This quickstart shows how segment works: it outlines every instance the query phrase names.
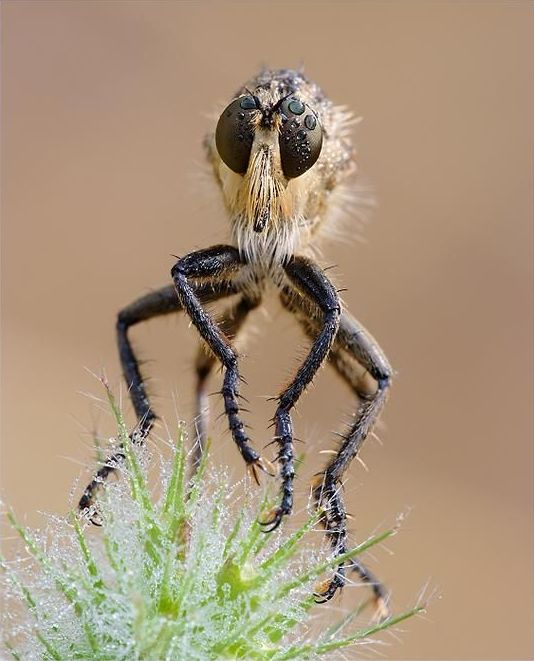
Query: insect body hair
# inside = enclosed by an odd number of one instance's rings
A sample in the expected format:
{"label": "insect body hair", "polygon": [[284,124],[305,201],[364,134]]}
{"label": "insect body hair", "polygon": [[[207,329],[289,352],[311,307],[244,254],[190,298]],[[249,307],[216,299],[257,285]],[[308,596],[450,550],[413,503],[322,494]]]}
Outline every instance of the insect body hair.
{"label": "insect body hair", "polygon": [[[262,271],[272,271],[296,254],[308,254],[315,249],[320,227],[332,218],[332,201],[339,196],[331,194],[355,171],[354,151],[346,128],[353,117],[342,107],[334,106],[317,86],[300,72],[289,70],[265,70],[249,81],[238,91],[236,98],[248,94],[258,101],[265,113],[253,112],[254,137],[249,164],[245,173],[237,173],[230,169],[219,155],[215,142],[215,134],[208,134],[205,143],[215,177],[222,191],[224,203],[230,219],[232,241],[249,264]],[[280,116],[274,111],[286,97],[298,99],[313,111],[322,128],[323,138],[321,152],[315,164],[300,176],[289,178],[284,175],[280,157],[279,138],[282,127]]]}

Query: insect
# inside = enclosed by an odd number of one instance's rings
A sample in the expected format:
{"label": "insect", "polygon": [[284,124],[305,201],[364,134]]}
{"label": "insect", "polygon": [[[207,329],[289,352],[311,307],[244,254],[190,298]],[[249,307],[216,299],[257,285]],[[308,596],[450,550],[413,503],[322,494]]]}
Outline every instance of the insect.
{"label": "insect", "polygon": [[[200,334],[202,343],[196,362],[199,447],[204,445],[207,433],[207,379],[217,362],[223,365],[222,397],[232,439],[256,478],[258,469],[272,473],[272,465],[261,457],[250,441],[241,415],[239,357],[230,340],[238,334],[250,312],[259,306],[269,289],[277,290],[283,307],[297,318],[312,345],[289,385],[278,394],[273,421],[280,483],[279,503],[262,523],[266,532],[274,530],[292,510],[294,497],[294,439],[291,412],[321,366],[327,361],[357,396],[357,406],[349,428],[342,434],[340,444],[313,486],[314,499],[324,512],[322,521],[336,557],[347,551],[347,517],[342,490],[342,478],[371,430],[385,402],[392,374],[389,362],[371,335],[343,308],[338,293],[312,255],[323,228],[329,224],[341,186],[355,170],[354,154],[347,131],[347,113],[327,99],[319,87],[296,70],[264,70],[242,87],[220,116],[215,130],[204,139],[207,156],[221,191],[230,222],[231,243],[189,253],[172,267],[172,284],[143,296],[119,312],[116,326],[120,360],[139,424],[131,438],[140,444],[150,432],[156,419],[128,333],[130,327],[157,316],[184,311]],[[345,583],[349,568],[372,586],[378,610],[384,616],[387,612],[385,587],[358,561],[340,562],[333,574],[316,593],[317,602],[328,601]],[[125,457],[120,450],[107,460],[84,491],[78,507],[89,512],[98,487]],[[206,303],[234,295],[238,297],[217,324],[205,308]]]}

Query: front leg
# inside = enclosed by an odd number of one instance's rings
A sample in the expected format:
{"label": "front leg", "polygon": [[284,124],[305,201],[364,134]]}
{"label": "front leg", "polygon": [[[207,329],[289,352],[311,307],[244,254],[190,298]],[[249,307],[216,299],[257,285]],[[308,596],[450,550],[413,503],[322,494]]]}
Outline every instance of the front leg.
{"label": "front leg", "polygon": [[[207,351],[202,341],[197,354],[195,366],[197,380],[196,385],[196,415],[195,422],[197,430],[198,441],[195,447],[194,465],[198,465],[205,448],[208,436],[208,407],[206,390],[208,379],[217,361],[216,357],[211,351]],[[256,308],[261,302],[261,290],[251,292],[244,292],[238,301],[225,310],[219,320],[219,325],[227,337],[235,340],[250,312]]]}
{"label": "front leg", "polygon": [[[336,556],[347,552],[347,517],[342,490],[343,475],[358,452],[377,419],[384,405],[392,374],[392,370],[386,357],[372,336],[352,317],[345,311],[341,316],[338,334],[329,355],[330,363],[358,397],[359,401],[353,424],[343,436],[341,445],[325,469],[318,477],[313,490],[317,505],[323,507],[325,514],[323,521]],[[329,600],[346,582],[345,575],[346,569],[350,568],[357,572],[364,583],[371,585],[374,593],[377,615],[382,619],[388,616],[388,593],[383,584],[358,560],[354,559],[348,564],[340,564],[331,579],[325,582],[316,595],[317,601],[321,603]],[[296,316],[307,335],[313,339],[320,331],[315,311],[304,301],[298,299],[288,287],[281,291],[281,301],[285,308]],[[376,384],[371,390],[365,375],[370,375]]]}
{"label": "front leg", "polygon": [[[116,325],[119,353],[125,379],[133,406],[137,417],[137,426],[130,436],[132,442],[142,445],[146,437],[150,432],[157,417],[149,400],[139,362],[129,337],[129,330],[137,324],[159,316],[181,311],[182,307],[178,299],[173,285],[169,285],[139,298],[119,312]],[[98,514],[91,511],[97,490],[103,485],[110,474],[114,473],[125,458],[122,443],[116,452],[108,456],[84,491],[78,506],[82,512],[87,512],[91,521],[100,526]],[[235,282],[223,282],[216,285],[200,285],[195,292],[200,301],[206,302],[232,295],[240,290]]]}
{"label": "front leg", "polygon": [[280,475],[282,479],[281,502],[262,523],[267,531],[272,531],[279,526],[283,517],[291,512],[293,503],[294,458],[293,435],[291,411],[327,357],[337,334],[341,309],[339,298],[335,289],[320,267],[308,258],[294,256],[284,269],[294,296],[305,299],[320,311],[322,319],[318,319],[321,329],[314,341],[308,355],[298,370],[292,382],[279,396],[277,409],[274,417],[275,427],[275,439],[279,446],[278,461],[280,465]]}
{"label": "front leg", "polygon": [[221,245],[192,253],[178,260],[171,272],[178,299],[202,337],[224,368],[224,378],[222,390],[225,411],[233,439],[246,463],[251,469],[257,481],[256,466],[266,471],[267,465],[250,443],[240,416],[238,403],[240,378],[237,355],[228,338],[203,307],[191,282],[209,284],[234,279],[246,264],[235,247]]}

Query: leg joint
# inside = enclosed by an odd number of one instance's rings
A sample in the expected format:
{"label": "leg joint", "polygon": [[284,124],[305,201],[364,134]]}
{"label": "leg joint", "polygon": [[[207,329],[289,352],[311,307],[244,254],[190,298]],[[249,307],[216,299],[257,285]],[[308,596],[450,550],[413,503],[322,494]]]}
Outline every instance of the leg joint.
{"label": "leg joint", "polygon": [[326,318],[332,318],[336,319],[340,317],[341,313],[341,306],[338,300],[334,301],[330,301],[325,305],[323,307],[323,311]]}
{"label": "leg joint", "polygon": [[236,354],[233,349],[229,346],[225,346],[221,356],[219,358],[231,376],[227,377],[233,379],[233,383],[232,387],[235,389],[239,376],[236,372],[238,367],[238,358]]}
{"label": "leg joint", "polygon": [[184,259],[185,258],[181,258],[174,264],[171,270],[171,276],[173,280],[181,279],[185,279],[187,276],[187,268],[185,268]]}
{"label": "leg joint", "polygon": [[381,371],[381,373],[377,375],[377,383],[378,391],[385,391],[390,387],[392,378],[392,371],[389,369]]}
{"label": "leg joint", "polygon": [[239,251],[235,247],[223,245],[218,245],[211,248],[193,252],[180,258],[172,268],[171,273],[173,279],[182,279],[186,277],[203,278],[215,276],[219,274],[234,272],[244,263],[240,256]]}
{"label": "leg joint", "polygon": [[122,309],[117,315],[116,324],[116,330],[123,333],[127,330],[131,323],[130,317],[126,309]]}

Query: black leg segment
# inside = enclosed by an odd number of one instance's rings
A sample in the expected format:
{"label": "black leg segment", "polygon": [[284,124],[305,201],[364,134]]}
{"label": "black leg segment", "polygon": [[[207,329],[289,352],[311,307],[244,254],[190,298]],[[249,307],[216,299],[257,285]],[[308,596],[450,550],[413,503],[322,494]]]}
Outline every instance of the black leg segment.
{"label": "black leg segment", "polygon": [[[138,361],[128,336],[129,328],[143,321],[159,316],[183,310],[172,284],[141,297],[119,312],[116,326],[118,347],[123,373],[138,422],[136,429],[132,432],[131,437],[134,442],[141,443],[150,431],[157,417],[149,401]],[[84,491],[78,505],[81,511],[87,511],[93,504],[95,492],[124,459],[121,447],[117,452],[107,458],[105,462],[95,475]],[[236,293],[239,289],[232,281],[207,285],[202,283],[195,289],[199,300],[206,302]],[[96,525],[98,520],[94,514],[91,519]]]}
{"label": "black leg segment", "polygon": [[191,253],[177,262],[171,272],[179,301],[211,351],[222,364],[225,372],[222,390],[225,410],[233,439],[245,461],[257,479],[256,467],[266,470],[267,465],[250,443],[240,416],[238,399],[240,380],[237,355],[227,337],[204,308],[195,292],[194,282],[210,283],[235,278],[242,270],[245,264],[237,249],[231,246],[216,246],[209,249]]}
{"label": "black leg segment", "polygon": [[[340,555],[347,551],[346,513],[342,491],[342,478],[376,421],[384,405],[392,374],[389,362],[372,336],[354,319],[346,311],[341,316],[338,333],[329,355],[329,361],[343,379],[360,399],[353,423],[343,436],[340,447],[320,476],[314,488],[314,496],[318,505],[325,510],[324,524],[336,555]],[[316,597],[319,602],[328,601],[345,583],[345,573],[348,568],[355,570],[363,581],[372,586],[379,614],[383,616],[387,615],[387,591],[371,572],[357,560],[345,565],[339,565],[335,574],[323,587]],[[282,305],[295,314],[308,336],[316,337],[321,330],[315,312],[306,302],[294,296],[289,287],[281,291]],[[369,373],[374,379],[374,388],[370,390],[364,374]]]}
{"label": "black leg segment", "polygon": [[[194,461],[195,466],[201,457],[207,438],[209,405],[206,390],[208,379],[217,360],[215,355],[203,342],[198,351],[195,366],[197,379],[196,392],[196,422],[198,441]],[[253,310],[261,303],[261,294],[259,290],[258,292],[242,294],[237,302],[224,311],[219,323],[223,332],[230,340],[234,340],[237,336],[249,314]]]}
{"label": "black leg segment", "polygon": [[274,530],[280,523],[283,517],[291,512],[293,502],[294,454],[292,421],[290,412],[327,357],[337,334],[341,309],[337,292],[320,267],[305,257],[295,257],[284,267],[292,297],[303,299],[318,310],[317,322],[320,329],[308,354],[291,383],[279,396],[277,409],[274,416],[275,428],[275,439],[279,446],[278,459],[282,482],[280,503],[263,523],[267,531]]}

